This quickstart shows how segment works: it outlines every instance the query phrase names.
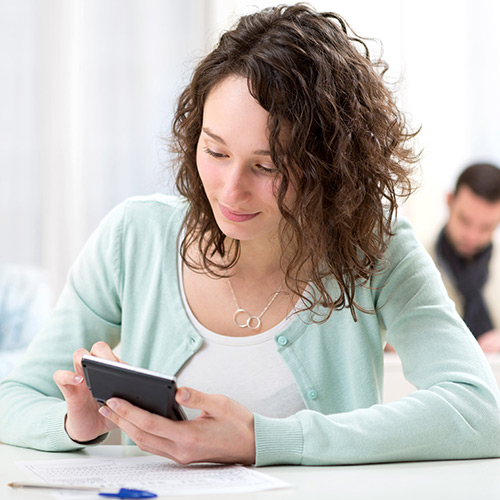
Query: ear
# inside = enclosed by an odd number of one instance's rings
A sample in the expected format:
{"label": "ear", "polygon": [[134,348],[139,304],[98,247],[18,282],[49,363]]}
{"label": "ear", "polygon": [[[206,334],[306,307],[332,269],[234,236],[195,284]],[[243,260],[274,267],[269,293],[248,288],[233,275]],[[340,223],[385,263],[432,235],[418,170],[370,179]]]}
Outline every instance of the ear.
{"label": "ear", "polygon": [[451,209],[454,199],[454,193],[450,193],[452,192],[448,193],[446,200],[447,200],[447,204],[449,209]]}

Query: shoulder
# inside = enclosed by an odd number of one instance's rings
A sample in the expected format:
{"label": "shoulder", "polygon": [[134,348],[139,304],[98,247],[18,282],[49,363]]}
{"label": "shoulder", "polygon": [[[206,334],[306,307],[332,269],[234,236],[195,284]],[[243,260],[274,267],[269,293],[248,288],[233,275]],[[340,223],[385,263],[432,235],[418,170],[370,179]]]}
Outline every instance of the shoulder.
{"label": "shoulder", "polygon": [[185,199],[174,195],[166,195],[157,193],[152,195],[131,197],[127,199],[119,206],[130,220],[140,219],[144,218],[149,219],[153,214],[162,218],[168,218],[178,216],[184,217],[185,212],[187,208],[187,203]]}
{"label": "shoulder", "polygon": [[412,249],[416,249],[420,250],[423,248],[421,243],[417,238],[413,227],[410,221],[405,217],[399,216],[391,221],[391,230],[393,235],[389,239],[387,245],[387,251],[390,255],[401,253],[405,253]]}
{"label": "shoulder", "polygon": [[136,196],[128,198],[112,209],[101,222],[100,226],[101,232],[117,232],[123,235],[132,233],[141,234],[146,233],[150,234],[151,231],[158,230],[166,231],[171,226],[175,226],[178,231],[183,222],[188,205],[185,199],[177,196],[160,194],[155,194],[146,196]]}
{"label": "shoulder", "polygon": [[164,237],[172,232],[177,236],[184,219],[188,205],[185,199],[177,196],[158,194],[153,195],[134,197],[125,200],[124,205],[123,234],[133,233],[141,236],[146,234],[150,237],[155,234]]}
{"label": "shoulder", "polygon": [[391,221],[391,229],[394,236],[388,241],[388,247],[392,249],[404,248],[406,250],[410,248],[418,249],[419,251],[423,250],[428,254],[432,255],[435,244],[439,234],[439,231],[425,238],[420,239],[417,235],[409,219],[403,216],[399,216]]}
{"label": "shoulder", "polygon": [[114,262],[115,268],[119,269],[122,258],[126,256],[133,258],[146,249],[156,247],[160,248],[164,242],[176,241],[178,235],[182,226],[187,206],[183,198],[158,194],[153,195],[132,197],[125,200],[111,210],[100,223],[87,242],[83,253],[92,258],[98,258]]}
{"label": "shoulder", "polygon": [[494,282],[500,281],[500,232],[497,230],[493,237],[493,250],[490,262],[490,266],[489,281],[496,281]]}
{"label": "shoulder", "polygon": [[391,274],[393,271],[405,269],[406,275],[417,274],[434,274],[436,270],[434,262],[422,243],[416,235],[412,225],[406,217],[399,216],[392,221],[391,226],[393,236],[388,239],[385,256],[380,264],[383,270],[383,274]]}
{"label": "shoulder", "polygon": [[[396,320],[402,311],[414,311],[417,307],[440,306],[449,307],[450,301],[442,280],[440,272],[431,257],[417,237],[409,220],[403,217],[393,221],[392,228],[393,236],[389,239],[385,255],[381,260],[378,268],[371,281],[371,293],[387,328]],[[422,309],[420,313],[424,313]]]}

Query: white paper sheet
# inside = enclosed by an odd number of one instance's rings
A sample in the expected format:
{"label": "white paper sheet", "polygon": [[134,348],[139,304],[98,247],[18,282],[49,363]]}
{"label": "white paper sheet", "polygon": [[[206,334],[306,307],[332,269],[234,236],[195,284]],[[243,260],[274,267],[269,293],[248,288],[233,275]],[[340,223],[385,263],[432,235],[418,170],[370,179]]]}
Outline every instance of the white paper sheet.
{"label": "white paper sheet", "polygon": [[[30,473],[35,482],[42,483],[101,487],[105,491],[116,492],[123,487],[151,491],[159,496],[168,495],[194,495],[251,492],[288,487],[290,484],[249,468],[237,465],[224,465],[204,464],[181,466],[167,459],[153,455],[149,456],[118,458],[95,458],[17,462],[17,465]],[[69,490],[52,490],[57,497],[66,499],[103,498],[92,492],[80,492]]]}

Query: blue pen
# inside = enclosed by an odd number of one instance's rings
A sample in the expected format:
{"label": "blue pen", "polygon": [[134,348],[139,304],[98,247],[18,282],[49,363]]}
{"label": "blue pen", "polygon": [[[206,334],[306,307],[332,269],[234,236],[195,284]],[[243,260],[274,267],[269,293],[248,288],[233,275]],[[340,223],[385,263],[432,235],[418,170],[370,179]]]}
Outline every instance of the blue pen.
{"label": "blue pen", "polygon": [[154,493],[143,490],[129,489],[125,488],[121,488],[118,493],[104,493],[102,492],[98,495],[105,497],[111,497],[127,499],[128,498],[153,498],[158,496]]}
{"label": "blue pen", "polygon": [[[95,491],[97,492],[104,488],[93,486],[81,486],[75,485],[53,484],[38,484],[28,483],[14,482],[7,485],[13,488],[26,488],[59,489],[86,491]],[[158,497],[155,493],[143,490],[122,488],[116,493],[106,493],[102,492],[98,493],[100,496],[107,497],[121,498],[125,499],[130,498],[140,498],[144,499]]]}

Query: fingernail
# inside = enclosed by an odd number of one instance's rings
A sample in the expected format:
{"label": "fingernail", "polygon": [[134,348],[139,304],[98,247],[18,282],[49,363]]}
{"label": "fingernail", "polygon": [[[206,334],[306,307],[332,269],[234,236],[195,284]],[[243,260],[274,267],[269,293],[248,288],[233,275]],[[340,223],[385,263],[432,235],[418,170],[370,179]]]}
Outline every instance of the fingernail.
{"label": "fingernail", "polygon": [[79,383],[83,382],[84,378],[81,376],[77,375],[74,378],[74,382],[77,384],[81,384]]}
{"label": "fingernail", "polygon": [[113,410],[114,410],[118,407],[118,403],[113,399],[111,399],[106,402],[106,404],[107,406]]}
{"label": "fingernail", "polygon": [[105,417],[107,417],[109,416],[111,412],[110,411],[106,406],[102,406],[99,410],[99,413]]}
{"label": "fingernail", "polygon": [[181,400],[186,402],[187,401],[189,400],[190,396],[190,391],[186,389],[183,389],[181,392]]}

